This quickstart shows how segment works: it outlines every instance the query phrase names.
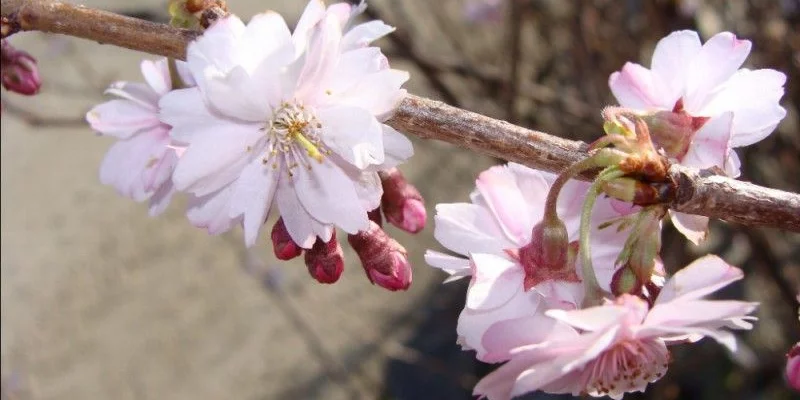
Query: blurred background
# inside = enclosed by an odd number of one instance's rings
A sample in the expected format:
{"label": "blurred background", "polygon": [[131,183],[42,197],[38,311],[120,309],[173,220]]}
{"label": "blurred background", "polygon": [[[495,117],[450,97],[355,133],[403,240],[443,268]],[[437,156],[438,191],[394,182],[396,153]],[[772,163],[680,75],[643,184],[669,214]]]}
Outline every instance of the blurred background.
{"label": "blurred background", "polygon": [[[356,258],[345,245],[347,271],[336,285],[320,285],[310,278],[302,262],[276,262],[266,233],[258,245],[246,251],[239,229],[215,238],[187,224],[180,199],[161,218],[148,218],[146,206],[121,197],[97,180],[99,164],[111,141],[94,135],[83,121],[83,113],[103,99],[102,90],[114,80],[141,80],[137,63],[148,55],[76,39],[35,33],[14,35],[12,43],[38,57],[44,81],[42,93],[30,99],[3,92],[1,149],[2,307],[2,399],[468,399],[474,383],[494,367],[479,363],[455,344],[455,324],[463,302],[466,281],[442,285],[443,276],[424,264],[424,249],[439,247],[432,237],[434,204],[467,201],[477,173],[499,161],[441,143],[415,140],[416,156],[401,169],[421,190],[429,207],[428,229],[415,236],[387,228],[409,251],[415,266],[413,287],[406,293],[391,293],[369,284]],[[743,161],[742,179],[793,192],[800,192],[800,0],[584,0],[484,0],[371,0],[368,14],[398,27],[397,32],[379,43],[395,68],[411,71],[410,92],[571,139],[592,140],[601,134],[600,108],[614,102],[607,85],[608,75],[630,60],[648,65],[656,41],[675,29],[697,29],[704,39],[725,29],[754,42],[747,67],[779,69],[789,76],[783,103],[789,114],[768,140],[738,151]],[[671,271],[710,251],[745,269],[747,278],[720,295],[761,302],[756,329],[741,336],[741,350],[733,355],[707,339],[698,345],[676,347],[670,372],[645,394],[625,398],[680,399],[790,399],[783,380],[784,354],[800,337],[796,295],[800,286],[800,234],[714,222],[708,244],[695,248],[666,227],[662,257]],[[156,21],[167,22],[166,0],[86,0],[83,4]],[[245,19],[268,8],[281,12],[290,24],[297,20],[306,0],[228,0],[229,8]]]}

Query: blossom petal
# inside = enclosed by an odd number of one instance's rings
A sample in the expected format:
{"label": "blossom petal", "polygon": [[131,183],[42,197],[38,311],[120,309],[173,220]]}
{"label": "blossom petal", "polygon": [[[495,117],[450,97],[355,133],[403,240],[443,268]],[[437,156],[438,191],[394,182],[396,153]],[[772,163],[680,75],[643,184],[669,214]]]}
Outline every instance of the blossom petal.
{"label": "blossom petal", "polygon": [[662,106],[657,88],[651,71],[638,64],[632,63],[626,63],[623,67],[621,71],[612,73],[609,79],[609,85],[613,94],[621,106],[629,108],[642,109],[648,109]]}
{"label": "blossom petal", "polygon": [[224,120],[206,106],[203,97],[198,87],[184,89],[174,90],[163,96],[159,102],[160,113],[159,117],[162,122],[171,126],[170,136],[176,141],[180,143],[186,144],[190,143],[195,135],[203,131],[210,126],[214,126]]}
{"label": "blossom petal", "polygon": [[233,218],[243,215],[243,227],[246,246],[252,246],[256,240],[261,227],[264,223],[271,205],[279,176],[272,166],[264,164],[261,159],[256,158],[243,169],[239,178],[233,185],[233,192],[228,215]]}
{"label": "blossom petal", "polygon": [[333,96],[337,94],[345,92],[350,89],[366,76],[388,68],[388,61],[382,53],[380,48],[372,47],[345,52],[339,59],[332,74],[336,79],[331,79],[326,82],[326,92]]}
{"label": "blossom petal", "polygon": [[552,339],[561,340],[567,340],[578,337],[578,332],[568,325],[540,314],[535,314],[519,318],[500,321],[495,323],[488,328],[482,338],[482,343],[486,353],[482,360],[486,362],[499,362],[507,360],[511,357],[511,350],[528,344],[541,343]]}
{"label": "blossom petal", "polygon": [[467,296],[466,307],[475,310],[488,310],[497,308],[508,302],[517,292],[522,292],[523,277],[524,273],[519,265],[515,262],[496,255],[488,254],[472,253],[471,259],[475,267],[473,278]]}
{"label": "blossom petal", "polygon": [[[561,321],[581,330],[588,331],[598,331],[613,325],[618,324],[621,319],[629,314],[630,310],[622,306],[608,305],[606,306],[600,306],[568,311],[558,309],[548,310],[545,314],[549,317]],[[642,314],[646,313],[646,305],[644,305],[644,311]]]}
{"label": "blossom petal", "polygon": [[687,76],[691,74],[691,70],[687,68],[701,50],[702,46],[699,36],[695,31],[683,30],[674,32],[659,41],[655,48],[652,60],[651,69],[654,76],[655,83],[659,88],[659,103],[663,108],[671,109],[681,96],[686,85]]}
{"label": "blossom petal", "polygon": [[157,127],[160,123],[155,112],[136,103],[126,100],[117,99],[106,102],[96,106],[86,114],[86,119],[92,129],[106,135],[113,136],[121,139],[125,139],[143,130]]}
{"label": "blossom petal", "polygon": [[379,20],[375,20],[357,25],[348,30],[343,37],[341,44],[343,51],[364,47],[376,40],[387,35],[395,30],[395,28]]}
{"label": "blossom petal", "polygon": [[714,292],[734,282],[743,278],[743,272],[739,269],[728,264],[719,257],[712,255],[707,255],[696,260],[673,275],[665,284],[656,300],[656,305],[679,300],[695,300]]}
{"label": "blossom petal", "polygon": [[270,81],[260,81],[253,79],[243,67],[237,65],[226,76],[206,77],[206,96],[208,103],[223,115],[242,121],[264,124],[270,118],[272,107],[269,101],[271,96],[264,94],[270,94],[271,90],[264,91],[259,83],[264,83],[268,85]]}
{"label": "blossom petal", "polygon": [[494,216],[508,239],[514,243],[520,245],[524,244],[522,239],[531,236],[529,232],[533,226],[533,222],[529,220],[530,213],[528,209],[528,203],[522,194],[518,186],[514,175],[508,167],[502,166],[495,166],[481,173],[476,181],[476,186]]}
{"label": "blossom petal", "polygon": [[316,241],[315,225],[320,223],[314,220],[301,205],[294,190],[287,181],[289,179],[281,179],[276,190],[275,198],[288,233],[294,242],[303,248],[310,249]]}
{"label": "blossom petal", "polygon": [[348,233],[353,234],[368,227],[367,211],[362,208],[359,198],[356,194],[352,180],[337,166],[330,159],[326,158],[320,164],[313,160],[308,160],[313,166],[309,169],[301,166],[293,170],[296,176],[293,182],[299,201],[312,217],[321,222],[334,224]]}
{"label": "blossom petal", "polygon": [[296,98],[314,98],[322,93],[323,89],[320,84],[324,83],[338,61],[339,55],[339,45],[341,38],[341,26],[334,15],[326,15],[319,23],[312,36],[306,56],[303,68],[297,81],[297,86],[295,94]]}
{"label": "blossom petal", "polygon": [[169,92],[172,88],[172,84],[168,67],[167,60],[163,58],[156,61],[148,60],[143,60],[140,65],[141,72],[147,83],[153,91],[160,96],[162,96]]}
{"label": "blossom petal", "polygon": [[399,103],[406,96],[406,91],[399,88],[410,78],[408,72],[391,69],[386,69],[375,73],[371,74],[364,77],[355,85],[350,90],[331,97],[329,101],[334,101],[338,104],[347,105],[363,108],[369,111],[382,121],[389,116]]}
{"label": "blossom petal", "polygon": [[669,214],[674,227],[690,241],[697,246],[707,239],[709,219],[708,217],[671,211]]}
{"label": "blossom petal", "polygon": [[151,87],[146,84],[137,82],[118,81],[111,84],[103,93],[116,96],[122,99],[128,100],[138,105],[147,110],[151,110],[153,114],[158,113],[157,104],[159,100],[159,96]]}
{"label": "blossom petal", "polygon": [[738,301],[700,300],[685,300],[678,302],[671,302],[663,303],[652,308],[642,325],[652,330],[647,332],[657,332],[662,327],[697,327],[716,328],[722,321],[742,318],[753,312],[757,307],[757,303]]}
{"label": "blossom petal", "polygon": [[477,205],[465,203],[457,203],[455,204],[437,204],[436,209],[434,237],[446,248],[460,254],[467,255],[472,252],[477,253],[489,253],[500,254],[504,249],[516,247],[512,242],[505,240],[497,224],[486,209]]}
{"label": "blossom petal", "polygon": [[426,263],[447,273],[450,275],[445,281],[444,283],[450,282],[471,275],[472,271],[469,260],[464,258],[449,255],[439,252],[431,250],[427,250],[424,256]]}
{"label": "blossom petal", "polygon": [[403,134],[388,125],[381,124],[384,153],[384,161],[381,165],[381,169],[387,169],[395,167],[409,159],[414,153],[412,142]]}
{"label": "blossom petal", "polygon": [[215,235],[220,234],[229,230],[240,219],[231,219],[228,214],[228,210],[232,191],[232,186],[227,186],[218,191],[202,197],[191,196],[187,208],[187,217],[194,226],[207,229],[210,235]]}
{"label": "blossom petal", "polygon": [[254,145],[261,135],[258,126],[228,123],[205,127],[204,131],[195,134],[190,145],[180,159],[173,175],[173,180],[178,190],[188,191],[200,196],[217,190],[235,180],[248,161],[248,152]]}
{"label": "blossom petal", "polygon": [[149,168],[153,167],[164,155],[168,150],[162,135],[140,134],[125,140],[118,141],[110,148],[103,161],[100,168],[100,183],[113,186],[121,195],[131,198],[136,201],[142,201],[150,197],[152,190],[146,185],[143,176]]}
{"label": "blossom petal", "polygon": [[730,139],[733,116],[733,112],[726,112],[708,121],[698,130],[685,155],[680,161],[682,165],[703,169],[715,166],[721,168],[725,167],[726,161],[730,148]]}
{"label": "blossom petal", "polygon": [[205,78],[209,74],[224,74],[237,65],[242,61],[242,55],[239,46],[239,41],[246,29],[244,23],[236,16],[232,14],[217,21],[204,31],[202,35],[188,45],[187,50],[187,64],[192,74],[197,80],[197,84],[203,92],[205,89]]}
{"label": "blossom petal", "polygon": [[248,67],[248,72],[252,72],[253,68],[266,58],[272,58],[275,52],[283,51],[290,49],[288,58],[293,59],[294,47],[291,41],[291,33],[282,16],[274,11],[268,11],[256,15],[249,21],[241,38],[240,45],[240,51],[248,56],[252,61],[246,64],[241,64]]}
{"label": "blossom petal", "polygon": [[316,114],[322,125],[322,135],[327,146],[345,160],[361,170],[370,165],[378,165],[384,163],[384,150],[382,141],[383,131],[380,123],[366,110],[359,108],[344,106],[336,106],[318,110]]}
{"label": "blossom petal", "polygon": [[314,26],[325,16],[326,6],[323,0],[310,0],[306,6],[298,22],[295,27],[292,37],[296,50],[295,56],[299,55],[304,52],[308,44],[309,36]]}
{"label": "blossom petal", "polygon": [[163,213],[166,209],[176,191],[171,181],[166,181],[156,190],[150,198],[148,212],[151,217],[157,216]]}
{"label": "blossom petal", "polygon": [[686,81],[686,90],[684,98],[684,107],[691,113],[695,113],[706,105],[716,87],[722,84],[732,76],[740,67],[750,52],[752,42],[745,40],[740,40],[733,34],[729,32],[722,32],[713,36],[705,43],[697,54],[689,68],[690,72]]}

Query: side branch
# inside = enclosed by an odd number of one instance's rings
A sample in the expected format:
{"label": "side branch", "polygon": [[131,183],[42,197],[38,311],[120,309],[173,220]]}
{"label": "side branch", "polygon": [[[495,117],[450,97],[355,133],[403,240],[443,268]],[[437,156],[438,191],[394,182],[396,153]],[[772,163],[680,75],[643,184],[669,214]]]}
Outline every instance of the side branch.
{"label": "side branch", "polygon": [[[399,106],[395,114],[387,123],[399,130],[424,138],[445,141],[481,153],[524,164],[531,167],[556,173],[587,156],[585,143],[561,138],[517,126],[421,97],[409,95]],[[153,54],[180,59],[184,58],[187,44],[197,36],[197,32],[181,29],[52,0],[2,0],[3,36],[22,30],[34,30],[65,34]],[[670,176],[676,185],[666,202],[673,210],[749,225],[764,225],[800,232],[800,195],[767,188],[720,176],[709,176],[699,171],[677,165],[670,167]]]}

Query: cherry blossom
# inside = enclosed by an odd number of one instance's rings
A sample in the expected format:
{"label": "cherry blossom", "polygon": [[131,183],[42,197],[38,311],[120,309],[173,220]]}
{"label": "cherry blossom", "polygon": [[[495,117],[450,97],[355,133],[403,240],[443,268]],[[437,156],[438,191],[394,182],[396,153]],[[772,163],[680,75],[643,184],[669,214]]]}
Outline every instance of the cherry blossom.
{"label": "cherry blossom", "polygon": [[[543,219],[545,199],[556,175],[530,169],[518,164],[511,163],[506,166],[497,166],[481,173],[476,182],[477,190],[471,194],[471,203],[439,204],[436,208],[434,237],[446,248],[461,256],[453,256],[429,250],[424,257],[429,264],[450,274],[449,281],[471,275],[466,304],[459,318],[458,329],[459,341],[465,349],[475,349],[480,360],[494,362],[505,360],[514,340],[514,335],[508,332],[539,326],[535,316],[550,308],[574,309],[579,306],[583,298],[583,289],[579,262],[567,271],[547,271],[542,268],[530,268],[525,253],[533,241],[534,227]],[[614,262],[626,239],[625,233],[612,228],[599,229],[599,224],[631,213],[631,207],[615,201],[600,198],[593,213],[592,258],[597,267],[596,274],[602,288],[608,291],[614,270]],[[558,214],[563,220],[571,242],[578,238],[580,212],[589,183],[573,181],[564,186],[558,201]],[[486,334],[492,326],[502,322],[502,328],[495,328],[492,335]]]}
{"label": "cherry blossom", "polygon": [[[752,70],[740,68],[751,50],[751,42],[739,39],[730,32],[719,33],[702,44],[696,32],[687,30],[672,33],[658,42],[654,52],[650,70],[636,63],[628,63],[619,71],[610,75],[609,84],[615,97],[623,107],[650,112],[662,112],[653,116],[656,126],[651,125],[651,135],[656,144],[662,147],[670,157],[677,159],[681,164],[699,168],[719,167],[732,177],[739,176],[740,162],[733,148],[750,145],[767,137],[787,113],[779,104],[786,78],[783,73],[769,69]],[[671,213],[676,227],[693,242],[698,243],[705,238],[709,218],[679,213]]]}
{"label": "cherry blossom", "polygon": [[750,329],[752,317],[748,316],[758,305],[750,302],[704,300],[703,297],[743,277],[742,271],[727,264],[717,256],[705,256],[676,273],[663,287],[651,308],[644,299],[626,294],[601,306],[572,311],[550,310],[545,313],[556,321],[552,325],[558,327],[559,334],[550,336],[550,341],[540,342],[541,332],[534,332],[526,345],[512,349],[510,361],[480,381],[475,388],[475,394],[494,399],[505,399],[537,390],[553,393],[589,394],[593,396],[609,396],[619,400],[625,392],[643,391],[648,383],[656,381],[664,375],[670,361],[669,345],[696,341],[708,336],[732,350],[736,349],[736,341],[732,333],[724,329]]}
{"label": "cherry blossom", "polygon": [[188,146],[172,177],[177,188],[195,196],[188,216],[195,225],[208,228],[210,233],[220,233],[241,221],[247,246],[254,244],[270,208],[275,204],[293,241],[303,248],[310,249],[318,237],[325,242],[330,240],[335,226],[351,234],[368,228],[367,212],[379,207],[382,192],[377,170],[393,167],[411,156],[413,150],[407,138],[383,123],[406,93],[400,87],[408,78],[408,73],[389,68],[387,60],[378,48],[367,46],[370,42],[393,30],[378,20],[350,27],[352,18],[364,8],[341,3],[326,7],[320,0],[311,0],[292,34],[281,16],[273,12],[256,15],[246,26],[234,15],[218,21],[187,48],[187,64],[199,83],[195,88],[174,91],[162,99],[162,119],[172,126],[171,137]]}
{"label": "cherry blossom", "polygon": [[[169,134],[170,126],[159,120],[159,100],[173,89],[173,85],[166,58],[155,61],[145,60],[141,62],[141,71],[147,83],[117,82],[111,85],[105,92],[118,98],[101,104],[95,107],[87,113],[86,119],[93,129],[103,135],[118,139],[105,156],[100,168],[100,179],[103,184],[111,185],[122,195],[137,201],[150,200],[150,215],[157,215],[165,210],[175,192],[171,178],[180,150],[171,145]],[[179,75],[185,84],[191,84],[192,80],[183,63],[176,63]]]}

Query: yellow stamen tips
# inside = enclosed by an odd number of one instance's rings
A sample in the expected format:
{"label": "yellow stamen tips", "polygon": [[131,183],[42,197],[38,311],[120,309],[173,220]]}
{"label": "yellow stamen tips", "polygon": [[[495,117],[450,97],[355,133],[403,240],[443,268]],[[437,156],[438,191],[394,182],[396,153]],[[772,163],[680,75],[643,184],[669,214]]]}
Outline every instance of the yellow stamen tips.
{"label": "yellow stamen tips", "polygon": [[329,89],[324,92],[328,95],[332,95],[332,91]]}
{"label": "yellow stamen tips", "polygon": [[317,161],[317,162],[322,163],[324,156],[315,145],[311,142],[304,136],[301,134],[295,134],[294,138],[306,151],[309,156]]}
{"label": "yellow stamen tips", "polygon": [[151,168],[157,164],[158,162],[158,158],[150,158],[147,163],[145,167],[146,168]]}

